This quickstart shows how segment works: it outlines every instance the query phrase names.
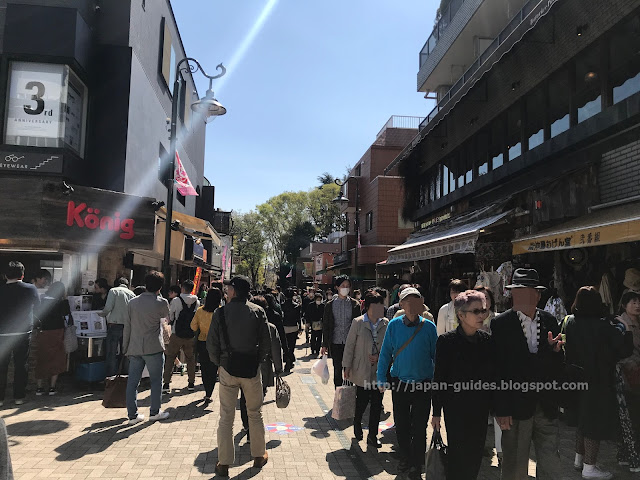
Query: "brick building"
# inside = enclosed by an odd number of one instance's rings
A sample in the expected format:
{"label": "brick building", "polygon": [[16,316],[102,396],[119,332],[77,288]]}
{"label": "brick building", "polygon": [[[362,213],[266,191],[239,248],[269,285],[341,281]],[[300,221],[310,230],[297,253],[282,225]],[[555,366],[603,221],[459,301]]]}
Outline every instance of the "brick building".
{"label": "brick building", "polygon": [[626,268],[639,265],[640,215],[640,168],[638,142],[640,135],[640,0],[613,0],[606,2],[587,2],[576,0],[510,0],[504,1],[452,0],[420,53],[418,89],[437,98],[437,105],[421,124],[417,135],[386,171],[399,168],[406,189],[405,214],[415,222],[416,230],[403,245],[390,251],[386,267],[430,287],[432,308],[446,301],[446,284],[451,277],[462,277],[472,287],[480,275],[511,261],[514,267],[528,265],[538,268],[546,285],[552,285],[566,304],[572,300],[579,285],[599,285],[605,275],[619,293]]}

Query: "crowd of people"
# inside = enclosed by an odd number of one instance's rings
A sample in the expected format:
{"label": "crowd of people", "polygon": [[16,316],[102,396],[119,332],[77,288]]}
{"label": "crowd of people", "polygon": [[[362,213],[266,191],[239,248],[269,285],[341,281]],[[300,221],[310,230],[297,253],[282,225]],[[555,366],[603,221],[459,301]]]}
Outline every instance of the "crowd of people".
{"label": "crowd of people", "polygon": [[[618,463],[632,472],[640,472],[639,440],[640,424],[640,292],[628,291],[622,295],[620,316],[605,315],[599,290],[588,285],[579,289],[569,315],[561,321],[538,307],[543,289],[534,269],[516,269],[509,286],[513,308],[497,314],[492,291],[482,286],[470,289],[460,280],[450,281],[450,302],[442,306],[434,319],[419,285],[400,285],[390,293],[380,288],[354,292],[348,276],[335,276],[333,290],[270,289],[255,291],[247,277],[238,276],[195,292],[190,279],[168,289],[168,299],[161,295],[165,277],[155,270],[146,275],[144,291],[136,295],[123,277],[112,286],[96,280],[96,301],[107,320],[106,363],[109,376],[128,369],[126,404],[129,424],[137,424],[145,419],[138,409],[137,392],[145,366],[150,376],[150,421],[167,419],[170,413],[162,410],[162,394],[170,394],[173,372],[184,372],[177,356],[182,355],[188,376],[188,391],[195,391],[196,367],[200,367],[205,405],[210,403],[217,382],[220,405],[216,474],[227,477],[235,459],[233,428],[236,403],[240,395],[242,421],[256,469],[268,463],[262,407],[267,388],[275,385],[275,378],[293,370],[296,363],[296,342],[304,333],[313,358],[326,354],[332,359],[334,386],[356,385],[356,399],[353,432],[356,441],[364,440],[362,421],[366,407],[370,405],[367,445],[381,448],[377,435],[385,391],[391,391],[399,457],[398,469],[412,479],[422,478],[429,418],[435,432],[446,426],[448,449],[447,478],[459,480],[478,478],[488,427],[493,420],[502,480],[527,478],[530,445],[535,447],[537,478],[551,478],[562,469],[558,452],[559,412],[563,410],[568,425],[576,427],[575,467],[587,479],[607,479],[613,476],[596,465],[601,440],[618,441]],[[19,406],[25,401],[31,332],[38,328],[36,364],[37,396],[45,393],[44,381],[49,383],[49,395],[55,395],[57,376],[65,371],[64,332],[70,318],[65,286],[42,273],[30,283],[24,282],[24,265],[11,261],[0,294],[0,401],[4,401],[10,357],[15,361],[14,400]]]}

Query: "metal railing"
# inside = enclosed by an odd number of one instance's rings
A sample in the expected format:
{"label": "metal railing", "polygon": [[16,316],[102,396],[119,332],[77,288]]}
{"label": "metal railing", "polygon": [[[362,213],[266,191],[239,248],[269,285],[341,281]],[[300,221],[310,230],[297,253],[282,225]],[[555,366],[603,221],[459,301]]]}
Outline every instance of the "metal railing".
{"label": "metal railing", "polygon": [[541,0],[529,0],[523,7],[511,20],[487,48],[473,63],[458,80],[448,91],[424,120],[420,123],[419,130],[422,131],[435,117],[451,99],[462,87],[466,83],[470,80],[483,64],[485,64],[498,48],[522,23],[533,10],[535,5],[542,3]]}
{"label": "metal railing", "polygon": [[386,129],[391,128],[418,129],[424,117],[410,116],[404,116],[392,115],[389,119],[381,129],[378,133],[376,138],[378,138],[383,134]]}
{"label": "metal railing", "polygon": [[419,63],[420,69],[434,49],[445,30],[450,25],[451,21],[464,2],[466,0],[451,0],[449,5],[434,27],[433,31],[428,38],[420,52]]}

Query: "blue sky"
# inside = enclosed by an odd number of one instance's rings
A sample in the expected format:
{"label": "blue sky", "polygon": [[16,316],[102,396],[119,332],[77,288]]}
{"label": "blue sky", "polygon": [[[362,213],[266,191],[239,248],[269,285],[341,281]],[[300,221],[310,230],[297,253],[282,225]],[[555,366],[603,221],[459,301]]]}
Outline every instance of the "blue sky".
{"label": "blue sky", "polygon": [[[419,51],[430,34],[439,0],[327,0],[321,1],[299,0],[173,0],[172,4],[187,54],[197,59],[211,75],[221,61],[227,68],[227,75],[214,83],[215,96],[229,111],[207,126],[205,174],[216,188],[215,206],[225,210],[248,211],[269,198],[284,191],[306,190],[317,186],[317,177],[325,171],[341,176],[360,159],[391,115],[427,116],[433,104],[415,90]],[[204,95],[208,83],[196,74],[199,92]]]}

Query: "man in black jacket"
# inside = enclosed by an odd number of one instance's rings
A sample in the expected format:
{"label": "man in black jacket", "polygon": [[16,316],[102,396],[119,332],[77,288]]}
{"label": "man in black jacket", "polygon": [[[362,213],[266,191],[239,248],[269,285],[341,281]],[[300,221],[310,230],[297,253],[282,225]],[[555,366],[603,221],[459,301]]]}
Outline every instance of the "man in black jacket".
{"label": "man in black jacket", "polygon": [[23,282],[24,274],[24,265],[18,261],[9,263],[6,273],[7,281],[5,285],[0,286],[0,335],[0,407],[4,401],[9,363],[12,355],[14,363],[14,400],[17,405],[23,405],[25,396],[28,377],[28,365],[31,335],[33,327],[33,313],[40,303],[37,288],[32,284]]}
{"label": "man in black jacket", "polygon": [[302,330],[302,317],[301,306],[294,301],[295,291],[290,288],[285,291],[285,300],[282,305],[283,315],[283,322],[287,345],[287,349],[285,371],[289,371],[293,368],[295,361],[295,353],[296,341]]}
{"label": "man in black jacket", "polygon": [[498,390],[495,397],[496,418],[503,432],[502,440],[503,456],[501,480],[519,480],[527,477],[530,445],[532,440],[537,454],[537,479],[550,479],[560,471],[557,443],[557,392],[551,383],[558,379],[562,369],[563,358],[561,351],[560,328],[555,317],[537,308],[543,288],[540,284],[537,271],[530,269],[517,269],[513,275],[512,285],[506,287],[512,291],[513,308],[496,317],[490,325],[497,351]]}

